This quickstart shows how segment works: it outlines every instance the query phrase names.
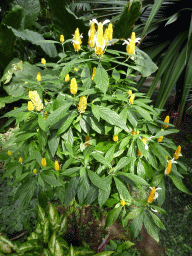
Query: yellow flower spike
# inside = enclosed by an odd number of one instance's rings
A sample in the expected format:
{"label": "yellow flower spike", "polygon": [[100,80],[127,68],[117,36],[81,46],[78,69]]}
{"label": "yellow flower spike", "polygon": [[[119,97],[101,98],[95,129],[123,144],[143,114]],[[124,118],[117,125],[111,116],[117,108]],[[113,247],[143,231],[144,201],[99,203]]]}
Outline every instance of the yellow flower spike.
{"label": "yellow flower spike", "polygon": [[31,101],[28,101],[28,111],[33,111],[34,109],[34,107]]}
{"label": "yellow flower spike", "polygon": [[71,81],[70,86],[70,90],[71,94],[75,95],[76,94],[78,89],[77,86],[76,78],[72,78]]}
{"label": "yellow flower spike", "polygon": [[[164,121],[165,123],[169,123],[169,116],[166,116],[165,120]],[[165,128],[165,129],[169,127],[167,126],[169,125],[163,124],[163,128]]]}
{"label": "yellow flower spike", "polygon": [[33,173],[36,174],[37,174],[37,170],[35,169],[33,169]]}
{"label": "yellow flower spike", "polygon": [[155,198],[155,194],[156,190],[155,187],[152,187],[148,198],[147,202],[152,203]]}
{"label": "yellow flower spike", "polygon": [[113,141],[116,142],[118,141],[118,135],[113,135]]}
{"label": "yellow flower spike", "polygon": [[91,48],[95,47],[95,26],[94,22],[91,22],[90,25],[90,29],[88,33],[88,38],[89,36],[88,43],[89,47]]}
{"label": "yellow flower spike", "polygon": [[63,43],[64,41],[64,36],[62,35],[60,35],[60,42]]}
{"label": "yellow flower spike", "polygon": [[39,71],[36,77],[36,79],[39,83],[41,80],[41,73]]}
{"label": "yellow flower spike", "polygon": [[28,84],[28,82],[25,82],[25,84]]}
{"label": "yellow flower spike", "polygon": [[86,135],[85,138],[85,146],[89,146],[91,144],[87,143],[90,139],[90,136],[88,135]]}
{"label": "yellow flower spike", "polygon": [[135,135],[136,133],[133,129],[132,131],[132,135]]}
{"label": "yellow flower spike", "polygon": [[138,134],[141,132],[137,131],[137,135]]}
{"label": "yellow flower spike", "polygon": [[106,28],[105,31],[104,35],[105,45],[106,46],[108,42],[109,34],[108,28]]}
{"label": "yellow flower spike", "polygon": [[134,101],[135,96],[136,95],[132,94],[129,100],[129,103],[132,105]]}
{"label": "yellow flower spike", "polygon": [[8,150],[8,155],[11,156],[11,154],[12,154],[10,150]]}
{"label": "yellow flower spike", "polygon": [[36,131],[39,132],[39,129],[37,127]]}
{"label": "yellow flower spike", "polygon": [[55,171],[59,171],[60,169],[60,167],[58,161],[55,161],[54,165],[55,169]]}
{"label": "yellow flower spike", "polygon": [[126,203],[122,198],[121,202],[121,206],[123,206],[123,208],[126,204]]}
{"label": "yellow flower spike", "polygon": [[95,53],[98,55],[102,55],[104,51],[105,45],[105,40],[103,34],[103,24],[101,22],[98,24],[97,35],[96,42]]}
{"label": "yellow flower spike", "polygon": [[71,42],[73,42],[73,46],[75,50],[75,51],[79,51],[81,48],[81,43],[82,45],[81,37],[83,36],[80,36],[79,29],[78,27],[75,31],[75,33],[73,37],[73,41]]}
{"label": "yellow flower spike", "polygon": [[82,96],[80,99],[79,103],[78,104],[78,108],[77,106],[79,113],[84,113],[87,107],[87,97],[86,96]]}
{"label": "yellow flower spike", "polygon": [[42,167],[46,167],[47,163],[46,164],[46,159],[44,158],[42,158],[41,163]]}
{"label": "yellow flower spike", "polygon": [[147,139],[146,138],[142,138],[142,141],[145,145],[147,143]]}
{"label": "yellow flower spike", "polygon": [[135,54],[135,44],[139,42],[140,40],[140,38],[136,38],[135,36],[135,32],[132,32],[131,37],[131,39],[124,40],[123,46],[125,44],[127,44],[126,49],[127,53],[132,55]]}
{"label": "yellow flower spike", "polygon": [[171,171],[172,163],[172,162],[173,161],[169,160],[166,167],[165,172],[166,175],[169,175]]}
{"label": "yellow flower spike", "polygon": [[14,107],[14,110],[18,108],[16,107]]}
{"label": "yellow flower spike", "polygon": [[132,90],[129,90],[128,93],[128,95],[132,95]]}
{"label": "yellow flower spike", "polygon": [[41,62],[44,66],[46,63],[46,62],[45,58],[41,58]]}
{"label": "yellow flower spike", "polygon": [[109,41],[112,40],[113,36],[113,28],[112,23],[109,23],[108,28],[108,39]]}
{"label": "yellow flower spike", "polygon": [[31,103],[28,102],[28,111],[30,107],[31,109],[33,104],[33,107],[34,105],[36,111],[41,111],[43,108],[43,103],[42,103],[38,93],[36,92],[38,91],[29,91],[29,97],[31,100],[32,104],[31,106]]}
{"label": "yellow flower spike", "polygon": [[76,68],[74,68],[74,71],[78,71],[78,69]]}
{"label": "yellow flower spike", "polygon": [[166,160],[168,160],[168,156],[166,154]]}
{"label": "yellow flower spike", "polygon": [[143,156],[141,152],[140,151],[139,149],[137,152],[137,154],[140,158],[141,157]]}
{"label": "yellow flower spike", "polygon": [[176,150],[173,156],[176,160],[177,159],[180,157],[178,156],[182,156],[181,151],[181,146],[179,145]]}
{"label": "yellow flower spike", "polygon": [[158,138],[157,139],[158,142],[162,142],[163,138],[163,136],[161,136]]}
{"label": "yellow flower spike", "polygon": [[65,77],[65,82],[68,82],[70,78],[69,74],[68,73]]}
{"label": "yellow flower spike", "polygon": [[96,67],[94,67],[93,70],[92,77],[92,81],[94,81],[94,79],[96,71]]}
{"label": "yellow flower spike", "polygon": [[21,164],[23,161],[23,160],[20,156],[19,161]]}

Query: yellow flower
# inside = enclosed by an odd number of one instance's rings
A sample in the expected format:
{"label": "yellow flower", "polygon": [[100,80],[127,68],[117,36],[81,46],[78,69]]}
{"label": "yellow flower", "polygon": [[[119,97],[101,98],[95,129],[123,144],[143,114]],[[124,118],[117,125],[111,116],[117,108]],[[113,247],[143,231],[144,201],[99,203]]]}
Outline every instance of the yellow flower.
{"label": "yellow flower", "polygon": [[158,193],[155,191],[160,190],[162,189],[160,188],[150,187],[151,190],[147,201],[148,203],[152,203],[154,199],[155,200],[158,196]]}
{"label": "yellow flower", "polygon": [[28,82],[25,82],[25,84],[28,84]]}
{"label": "yellow flower", "polygon": [[113,135],[113,140],[115,143],[118,139],[118,135]]}
{"label": "yellow flower", "polygon": [[142,138],[142,141],[145,145],[147,143],[147,139],[146,138]]}
{"label": "yellow flower", "polygon": [[173,156],[175,158],[173,159],[178,159],[180,155],[181,156],[182,156],[181,151],[181,146],[179,145],[176,150]]}
{"label": "yellow flower", "polygon": [[96,47],[95,46],[95,26],[94,22],[91,21],[90,26],[90,28],[88,34],[89,39],[88,40],[88,44],[90,48]]}
{"label": "yellow flower", "polygon": [[139,149],[137,152],[138,157],[139,156],[142,157],[143,156],[141,152],[140,151]]}
{"label": "yellow flower", "polygon": [[129,103],[132,104],[133,104],[135,96],[136,95],[132,94],[129,100]]}
{"label": "yellow flower", "polygon": [[89,146],[91,144],[87,143],[90,139],[90,136],[88,135],[86,135],[85,138],[85,146]]}
{"label": "yellow flower", "polygon": [[103,24],[100,22],[98,25],[97,33],[96,42],[95,53],[98,55],[102,55],[104,51],[105,46],[105,42],[103,34]]}
{"label": "yellow flower", "polygon": [[[30,109],[32,109],[32,105],[34,106],[36,110],[37,111],[41,111],[43,108],[43,103],[42,103],[38,93],[36,92],[38,91],[29,91],[29,97],[31,100],[32,104],[31,106],[31,103],[28,102],[28,110]],[[33,110],[29,110],[31,111]]]}
{"label": "yellow flower", "polygon": [[76,94],[78,89],[77,90],[77,85],[76,78],[72,78],[70,86],[70,91],[74,96]]}
{"label": "yellow flower", "polygon": [[135,54],[135,43],[139,42],[140,40],[140,38],[136,38],[135,36],[135,32],[132,32],[131,37],[131,39],[124,40],[123,46],[124,44],[128,44],[127,45],[126,49],[127,53],[132,55]]}
{"label": "yellow flower", "polygon": [[60,167],[58,161],[55,161],[54,165],[55,169],[55,171],[59,171],[60,169]]}
{"label": "yellow flower", "polygon": [[132,90],[129,90],[128,93],[128,95],[132,95]]}
{"label": "yellow flower", "polygon": [[92,81],[94,81],[94,79],[96,71],[96,67],[94,67],[93,70],[92,77]]}
{"label": "yellow flower", "polygon": [[23,161],[23,160],[20,156],[19,161],[21,164]]}
{"label": "yellow flower", "polygon": [[8,155],[11,156],[11,154],[12,154],[10,150],[8,150]]}
{"label": "yellow flower", "polygon": [[109,40],[108,41],[109,36],[109,32],[108,28],[106,28],[104,34],[105,46],[106,46]]}
{"label": "yellow flower", "polygon": [[163,136],[161,136],[158,138],[157,139],[158,142],[162,142],[163,138]]}
{"label": "yellow flower", "polygon": [[39,71],[36,77],[36,80],[40,82],[41,80],[41,73]]}
{"label": "yellow flower", "polygon": [[42,158],[41,163],[42,167],[46,167],[47,163],[46,165],[46,159],[44,158]]}
{"label": "yellow flower", "polygon": [[[165,120],[164,121],[165,123],[169,123],[169,116],[166,116]],[[165,128],[165,129],[169,127],[167,126],[169,125],[163,124],[163,128]]]}
{"label": "yellow flower", "polygon": [[78,71],[78,69],[76,68],[74,68],[74,71]]}
{"label": "yellow flower", "polygon": [[109,41],[112,40],[113,36],[113,28],[112,23],[109,23],[108,28],[108,39]]}
{"label": "yellow flower", "polygon": [[170,174],[172,165],[172,162],[173,161],[169,160],[166,167],[165,172],[166,175]]}
{"label": "yellow flower", "polygon": [[33,173],[36,174],[37,174],[37,170],[35,169],[33,169]]}
{"label": "yellow flower", "polygon": [[132,131],[132,135],[135,135],[136,133],[133,129]]}
{"label": "yellow flower", "polygon": [[65,82],[68,82],[70,78],[68,73],[65,77]]}
{"label": "yellow flower", "polygon": [[60,42],[63,43],[64,41],[64,36],[62,35],[60,35]]}
{"label": "yellow flower", "polygon": [[46,110],[44,113],[45,115],[44,119],[46,120],[48,118],[48,114]]}
{"label": "yellow flower", "polygon": [[79,51],[81,48],[82,41],[81,40],[82,36],[80,36],[79,29],[78,27],[75,31],[75,34],[73,36],[73,40],[72,40],[75,51]]}
{"label": "yellow flower", "polygon": [[16,107],[14,107],[14,110],[18,108]]}
{"label": "yellow flower", "polygon": [[127,204],[126,203],[122,198],[121,203],[121,204],[123,207]]}
{"label": "yellow flower", "polygon": [[31,101],[28,101],[28,111],[33,111],[34,109],[34,107]]}
{"label": "yellow flower", "polygon": [[45,58],[41,58],[41,62],[44,66],[46,63],[46,62]]}
{"label": "yellow flower", "polygon": [[79,103],[77,109],[78,107],[78,111],[81,113],[84,113],[87,107],[87,97],[86,96],[82,96],[80,99]]}
{"label": "yellow flower", "polygon": [[137,135],[138,134],[141,132],[137,131]]}

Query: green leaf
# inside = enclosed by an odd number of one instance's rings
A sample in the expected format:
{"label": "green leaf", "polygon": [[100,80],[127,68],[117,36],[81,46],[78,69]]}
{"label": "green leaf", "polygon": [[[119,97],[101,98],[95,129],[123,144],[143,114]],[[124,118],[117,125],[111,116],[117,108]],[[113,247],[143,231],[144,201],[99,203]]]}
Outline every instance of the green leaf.
{"label": "green leaf", "polygon": [[116,172],[122,169],[130,163],[133,159],[134,158],[128,157],[122,157],[118,162],[116,166],[115,168],[114,166],[114,171]]}
{"label": "green leaf", "polygon": [[48,141],[49,150],[50,150],[52,156],[53,158],[57,150],[59,144],[60,138],[61,137],[57,137],[57,131],[55,130],[54,129],[51,133],[51,135]]}
{"label": "green leaf", "polygon": [[150,185],[146,182],[148,181],[146,181],[142,178],[137,175],[131,173],[119,172],[117,173],[116,174],[116,175],[120,175],[125,176],[135,182],[137,186],[138,183],[142,185],[148,186]]}
{"label": "green leaf", "polygon": [[66,176],[72,177],[73,174],[77,173],[80,169],[80,167],[73,167],[71,168],[63,170],[65,171],[61,173],[61,175]]}
{"label": "green leaf", "polygon": [[150,216],[149,216],[148,212],[145,212],[144,223],[146,229],[149,234],[158,242],[159,242],[159,237],[157,228],[154,223]]}
{"label": "green leaf", "polygon": [[159,212],[159,213],[163,214],[167,214],[165,210],[155,205],[153,205],[153,208]]}
{"label": "green leaf", "polygon": [[165,226],[164,225],[161,221],[153,212],[149,211],[149,212],[151,215],[153,219],[153,220],[158,227],[164,230],[166,230]]}
{"label": "green leaf", "polygon": [[100,121],[100,115],[99,110],[97,106],[93,104],[91,104],[91,107],[93,115],[97,118],[98,122]]}
{"label": "green leaf", "polygon": [[41,176],[44,181],[45,182],[50,185],[53,186],[61,186],[61,184],[56,178],[53,172],[51,171],[46,171],[48,172],[43,172],[41,175]]}
{"label": "green leaf", "polygon": [[[81,75],[81,79],[83,84],[85,88],[85,89],[89,89],[91,87],[92,81],[90,74],[89,68],[87,64],[83,69]],[[82,95],[88,95],[86,92]],[[90,89],[93,91],[95,90]],[[79,96],[80,98],[80,95]]]}
{"label": "green leaf", "polygon": [[153,187],[157,187],[163,178],[164,175],[163,174],[159,174],[154,176],[152,181],[150,185]]}
{"label": "green leaf", "polygon": [[110,168],[112,168],[111,164],[109,162],[101,153],[97,152],[94,152],[90,155],[94,156],[92,157],[97,160],[97,161]]}
{"label": "green leaf", "polygon": [[50,224],[51,224],[51,227],[53,231],[58,231],[60,224],[60,220],[59,215],[57,211],[53,205],[49,202],[48,216]]}
{"label": "green leaf", "polygon": [[105,227],[103,228],[106,228],[114,223],[117,219],[122,209],[122,206],[121,206],[117,208],[115,208],[109,212],[106,218]]}
{"label": "green leaf", "polygon": [[80,174],[81,174],[79,183],[77,193],[77,195],[80,205],[83,205],[83,202],[86,197],[89,190],[89,180],[88,180],[86,171],[84,167],[82,169],[81,167]]}
{"label": "green leaf", "polygon": [[128,129],[126,125],[116,112],[111,110],[108,108],[102,106],[98,106],[101,118],[108,122],[108,123],[119,127],[123,129],[128,132]]}
{"label": "green leaf", "polygon": [[114,182],[115,180],[116,187],[118,191],[120,196],[122,196],[123,199],[127,201],[130,201],[131,199],[131,197],[127,188],[124,184],[124,183],[114,176],[113,175]]}
{"label": "green leaf", "polygon": [[88,194],[84,202],[85,205],[89,205],[93,203],[91,202],[94,202],[98,197],[98,192],[99,190],[95,185],[91,184],[91,186],[89,188]]}
{"label": "green leaf", "polygon": [[68,184],[66,188],[65,195],[65,207],[67,207],[74,198],[77,192],[78,185],[80,180],[79,176],[78,176],[71,178],[71,179]]}
{"label": "green leaf", "polygon": [[149,148],[153,153],[159,160],[163,166],[166,166],[167,165],[166,154],[161,151],[164,151],[164,148],[157,143],[159,142],[152,142],[154,143],[150,143]]}
{"label": "green leaf", "polygon": [[100,134],[104,134],[104,128],[101,122],[98,122],[96,118],[92,116],[88,115],[83,115],[83,119],[86,120],[87,124],[89,124],[90,127],[98,133]]}
{"label": "green leaf", "polygon": [[53,57],[53,58],[57,56],[57,52],[56,48],[54,44],[47,44],[37,42],[45,39],[37,32],[35,32],[31,30],[26,29],[22,31],[17,30],[9,26],[7,27],[12,30],[12,31],[15,35],[16,36],[24,40],[30,41],[32,44],[39,45],[44,51],[47,54],[51,57]]}
{"label": "green leaf", "polygon": [[145,174],[146,174],[148,179],[152,179],[151,178],[153,174],[153,170],[150,164],[147,163],[141,159],[140,160],[140,161],[142,164],[144,168],[145,172]]}
{"label": "green leaf", "polygon": [[133,127],[137,127],[137,118],[133,111],[131,109],[127,108],[127,117],[130,123]]}
{"label": "green leaf", "polygon": [[138,207],[132,210],[132,211],[128,213],[126,217],[125,217],[127,221],[131,219],[134,219],[135,218],[144,211],[144,208],[142,207]]}
{"label": "green leaf", "polygon": [[58,135],[66,131],[69,127],[73,121],[76,116],[78,115],[77,111],[73,111],[73,112],[69,114],[68,118],[65,120],[63,124],[59,129],[57,133],[57,135]]}
{"label": "green leaf", "polygon": [[177,178],[174,176],[169,174],[168,176],[170,177],[176,187],[181,191],[185,193],[190,194],[185,186],[182,182],[182,181]]}
{"label": "green leaf", "polygon": [[45,120],[43,116],[43,114],[42,116],[39,112],[38,117],[38,123],[40,128],[44,131],[46,131]]}
{"label": "green leaf", "polygon": [[84,118],[81,118],[79,122],[80,126],[85,133],[88,134],[90,130],[90,126],[89,126],[88,122],[86,122]]}
{"label": "green leaf", "polygon": [[18,135],[16,140],[14,141],[16,142],[19,143],[17,142],[22,142],[34,136],[35,135],[37,134],[35,133],[26,133]]}
{"label": "green leaf", "polygon": [[105,183],[104,183],[103,179],[102,179],[95,173],[93,171],[87,170],[87,175],[88,173],[89,178],[94,185],[99,188],[105,191],[106,189]]}
{"label": "green leaf", "polygon": [[149,121],[152,121],[151,116],[150,117],[149,112],[142,108],[136,105],[134,105],[134,107],[141,116],[145,119]]}
{"label": "green leaf", "polygon": [[108,89],[109,84],[109,80],[108,75],[106,71],[102,66],[100,63],[99,64],[96,70],[94,81],[96,83],[96,87],[100,89],[105,95]]}
{"label": "green leaf", "polygon": [[120,74],[114,67],[112,74],[112,76],[116,81],[117,83],[120,79]]}
{"label": "green leaf", "polygon": [[105,190],[99,189],[98,202],[101,209],[103,205],[106,202],[110,195],[111,190],[111,186],[112,178],[111,176],[107,176],[104,180],[105,185],[106,183],[106,188]]}
{"label": "green leaf", "polygon": [[140,232],[142,228],[143,224],[144,212],[141,212],[141,213],[136,216],[138,217],[135,217],[131,223],[130,228],[130,232],[131,238],[132,240],[136,238]]}
{"label": "green leaf", "polygon": [[26,28],[31,28],[35,23],[39,14],[40,10],[40,5],[39,0],[14,0],[14,4],[17,4],[22,7],[23,11],[23,15],[21,23],[21,29],[24,30]]}
{"label": "green leaf", "polygon": [[64,104],[56,110],[51,113],[46,120],[45,125],[46,123],[46,127],[50,126],[56,123],[62,118],[65,116],[68,110],[72,104],[71,102],[68,102]]}

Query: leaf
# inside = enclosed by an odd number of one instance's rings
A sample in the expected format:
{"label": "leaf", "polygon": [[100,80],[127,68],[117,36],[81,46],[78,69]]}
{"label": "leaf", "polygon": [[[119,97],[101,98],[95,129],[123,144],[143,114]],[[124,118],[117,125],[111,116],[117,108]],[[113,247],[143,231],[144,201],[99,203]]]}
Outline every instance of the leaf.
{"label": "leaf", "polygon": [[134,219],[135,218],[144,211],[144,208],[142,207],[138,207],[134,209],[130,212],[129,212],[125,218],[126,218],[126,222],[127,221],[131,219]]}
{"label": "leaf", "polygon": [[153,187],[157,187],[163,178],[163,174],[157,174],[159,175],[155,175],[151,183],[152,188]]}
{"label": "leaf", "polygon": [[90,185],[89,187],[89,180],[88,180],[86,171],[84,167],[80,170],[81,175],[78,187],[77,194],[77,195],[79,202],[80,205],[83,205],[84,200],[86,197],[88,193]]}
{"label": "leaf", "polygon": [[133,159],[134,158],[128,157],[122,157],[118,162],[116,166],[115,168],[114,166],[114,170],[115,172],[121,170],[122,169],[130,163]]}
{"label": "leaf", "polygon": [[102,179],[95,173],[93,171],[87,170],[87,175],[88,173],[89,178],[94,185],[99,188],[105,191],[106,189],[105,183],[104,183],[103,179]]}
{"label": "leaf", "polygon": [[152,121],[151,116],[150,117],[149,112],[142,108],[138,106],[134,105],[134,107],[141,116],[145,119],[149,121]]}
{"label": "leaf", "polygon": [[90,130],[90,126],[89,126],[88,122],[86,122],[84,118],[81,118],[79,122],[80,126],[85,133],[88,134]]}
{"label": "leaf", "polygon": [[93,115],[97,118],[98,122],[100,121],[100,115],[99,110],[97,106],[93,104],[91,104],[91,107]]}
{"label": "leaf", "polygon": [[96,118],[92,116],[88,115],[83,115],[83,119],[86,120],[87,124],[94,130],[98,133],[100,134],[104,134],[104,128],[101,122],[98,122]]}
{"label": "leaf", "polygon": [[40,128],[45,132],[46,131],[45,120],[43,116],[39,113],[38,116],[38,123]]}
{"label": "leaf", "polygon": [[126,131],[128,131],[128,129],[126,125],[115,111],[113,111],[108,108],[102,106],[98,106],[101,118],[102,118],[110,124],[117,126],[125,130]]}
{"label": "leaf", "polygon": [[49,139],[48,138],[48,143],[49,149],[51,153],[51,154],[53,158],[57,150],[59,144],[60,138],[61,137],[57,137],[57,131],[55,130],[54,129],[51,133],[51,135]]}
{"label": "leaf", "polygon": [[132,240],[136,238],[140,232],[142,228],[143,224],[144,213],[142,211],[138,216],[137,214],[137,218],[136,216],[131,223],[130,228],[130,232],[131,238]]}
{"label": "leaf", "polygon": [[56,123],[62,118],[65,116],[69,108],[72,104],[71,102],[68,102],[64,104],[56,110],[51,113],[46,120],[46,127],[50,126]]}
{"label": "leaf", "polygon": [[135,62],[138,66],[139,64],[140,71],[143,77],[147,77],[149,76],[157,70],[159,68],[156,65],[146,53],[138,48],[137,46],[136,49],[136,55],[137,57],[135,58]]}
{"label": "leaf", "polygon": [[85,205],[89,205],[93,203],[96,199],[97,197],[98,199],[98,192],[99,190],[95,185],[91,184],[91,186],[89,188],[88,194],[86,198],[85,199],[84,203]]}
{"label": "leaf", "polygon": [[115,29],[114,30],[114,38],[122,38],[126,39],[130,36],[134,26],[134,24],[139,16],[140,16],[141,3],[140,0],[132,0],[134,1],[129,1],[126,5],[123,12],[118,20],[114,24]]}
{"label": "leaf", "polygon": [[64,203],[66,208],[70,203],[73,199],[74,199],[77,192],[78,185],[80,180],[79,176],[78,176],[71,178],[71,179],[68,184],[66,188],[65,195],[65,201]]}
{"label": "leaf", "polygon": [[23,39],[24,40],[30,41],[32,44],[39,45],[43,50],[43,51],[51,57],[53,57],[53,58],[57,56],[57,52],[56,48],[54,44],[47,44],[37,42],[45,39],[37,32],[36,32],[26,29],[22,31],[17,30],[9,26],[7,26],[8,28],[12,30],[12,31],[15,35],[16,36]]}
{"label": "leaf", "polygon": [[176,187],[181,191],[185,193],[190,194],[185,186],[182,182],[182,181],[177,178],[174,176],[169,174],[168,176],[170,177]]}
{"label": "leaf", "polygon": [[116,187],[120,196],[122,196],[123,199],[127,201],[130,201],[131,199],[131,197],[127,188],[124,184],[124,183],[114,176],[113,177],[113,178],[115,182]]}
{"label": "leaf", "polygon": [[111,186],[112,178],[111,176],[107,176],[104,180],[105,185],[106,183],[106,188],[105,190],[99,189],[98,202],[101,209],[103,205],[106,202],[110,195],[111,190]]}
{"label": "leaf", "polygon": [[162,148],[165,149],[156,142],[152,142],[154,143],[150,143],[149,148],[153,153],[159,160],[163,166],[166,166],[167,165],[166,154],[163,154],[161,150]]}
{"label": "leaf", "polygon": [[24,30],[26,28],[31,28],[35,23],[39,14],[40,10],[40,5],[39,0],[14,0],[14,4],[17,4],[22,7],[23,11],[23,14],[21,24],[21,29]]}
{"label": "leaf", "polygon": [[137,165],[137,175],[142,178],[145,179],[145,170],[143,165],[139,157]]}
{"label": "leaf", "polygon": [[165,226],[164,225],[161,221],[153,212],[149,211],[149,212],[151,215],[153,219],[153,220],[158,227],[164,230],[166,230]]}
{"label": "leaf", "polygon": [[98,87],[105,95],[108,89],[109,84],[109,80],[108,75],[106,71],[102,66],[100,63],[99,64],[96,70],[94,81],[96,83],[96,87]]}
{"label": "leaf", "polygon": [[18,135],[16,140],[14,141],[18,143],[19,142],[23,142],[23,141],[28,139],[36,135],[36,133],[26,133]]}
{"label": "leaf", "polygon": [[53,172],[51,171],[47,171],[49,172],[45,172],[41,174],[41,176],[44,181],[45,182],[50,185],[55,187],[57,186],[61,186],[61,184],[56,178]]}
{"label": "leaf", "polygon": [[121,175],[125,176],[135,182],[137,186],[138,183],[142,185],[148,186],[150,185],[146,182],[148,181],[146,181],[142,178],[137,175],[131,173],[119,172],[115,174],[120,175]]}
{"label": "leaf", "polygon": [[63,125],[60,127],[57,133],[57,135],[58,135],[66,131],[69,127],[73,121],[76,116],[78,115],[77,111],[73,111],[73,112],[69,114],[68,119],[67,117],[66,121],[64,121]]}
{"label": "leaf", "polygon": [[133,127],[137,127],[137,118],[135,114],[134,113],[133,111],[132,113],[132,109],[131,111],[128,107],[127,110],[127,117],[130,123]]}
{"label": "leaf", "polygon": [[106,228],[114,223],[117,219],[122,209],[122,206],[121,206],[117,208],[115,208],[109,212],[106,218],[105,225],[104,229],[105,228]]}
{"label": "leaf", "polygon": [[92,157],[97,160],[97,161],[110,168],[112,168],[112,167],[108,160],[104,157],[103,156],[101,153],[97,152],[94,152],[90,155],[94,156]]}
{"label": "leaf", "polygon": [[145,212],[144,223],[146,229],[149,234],[158,242],[159,242],[159,237],[157,228],[154,223],[150,216],[149,216],[148,212]]}
{"label": "leaf", "polygon": [[[88,65],[85,65],[85,66],[82,71],[81,75],[81,79],[85,89],[89,89],[91,87],[92,81],[90,74],[89,68]],[[84,93],[83,95],[89,95],[85,93]],[[80,98],[80,95],[79,96]]]}

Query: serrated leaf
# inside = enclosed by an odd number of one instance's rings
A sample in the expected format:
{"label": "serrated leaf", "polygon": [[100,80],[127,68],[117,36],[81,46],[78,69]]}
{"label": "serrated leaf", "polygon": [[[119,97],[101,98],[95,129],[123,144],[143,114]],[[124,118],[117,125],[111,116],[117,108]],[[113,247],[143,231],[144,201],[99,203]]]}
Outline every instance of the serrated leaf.
{"label": "serrated leaf", "polygon": [[153,221],[147,212],[145,212],[144,223],[146,229],[149,234],[158,242],[159,242],[159,237],[157,228],[154,223]]}
{"label": "serrated leaf", "polygon": [[87,173],[89,177],[89,178],[94,185],[99,188],[105,191],[106,189],[105,182],[104,184],[103,179],[100,178],[97,174],[92,171],[88,170]]}
{"label": "serrated leaf", "polygon": [[102,207],[105,202],[106,202],[110,195],[111,190],[111,186],[112,178],[113,177],[109,176],[104,179],[104,183],[106,184],[106,188],[105,190],[99,189],[98,202],[100,207]]}
{"label": "serrated leaf", "polygon": [[74,198],[77,192],[77,188],[80,180],[79,177],[80,176],[77,176],[72,178],[71,179],[68,184],[66,188],[65,195],[65,201],[64,203],[66,208]]}
{"label": "serrated leaf", "polygon": [[110,163],[101,153],[97,152],[94,152],[90,155],[92,155],[95,160],[96,158],[96,160],[104,165],[110,167],[108,168],[112,168],[112,167]]}
{"label": "serrated leaf", "polygon": [[131,239],[135,239],[137,237],[141,230],[143,225],[143,221],[144,215],[143,217],[144,213],[142,212],[136,217],[135,217],[131,223],[130,227],[130,231]]}
{"label": "serrated leaf", "polygon": [[124,183],[114,176],[113,177],[113,178],[115,182],[116,187],[120,196],[122,196],[123,199],[127,201],[130,201],[131,199],[131,197],[127,188],[124,184]]}
{"label": "serrated leaf", "polygon": [[170,177],[176,187],[181,191],[185,193],[190,194],[185,186],[182,181],[177,178],[174,176],[169,174],[168,176]]}
{"label": "serrated leaf", "polygon": [[149,212],[151,215],[153,219],[153,220],[158,227],[164,230],[166,230],[165,226],[164,225],[161,221],[153,212],[149,211]]}
{"label": "serrated leaf", "polygon": [[152,121],[151,117],[148,111],[147,111],[139,106],[134,105],[134,107],[141,116],[148,121]]}
{"label": "serrated leaf", "polygon": [[132,110],[128,108],[127,109],[127,118],[132,126],[135,127],[137,127],[137,118],[135,114],[134,115],[134,111],[133,113]]}
{"label": "serrated leaf", "polygon": [[99,62],[99,64],[98,67],[97,67],[94,79],[95,84],[96,82],[96,87],[97,87],[105,94],[106,94],[109,84],[109,80],[108,75],[106,71],[102,66]]}

